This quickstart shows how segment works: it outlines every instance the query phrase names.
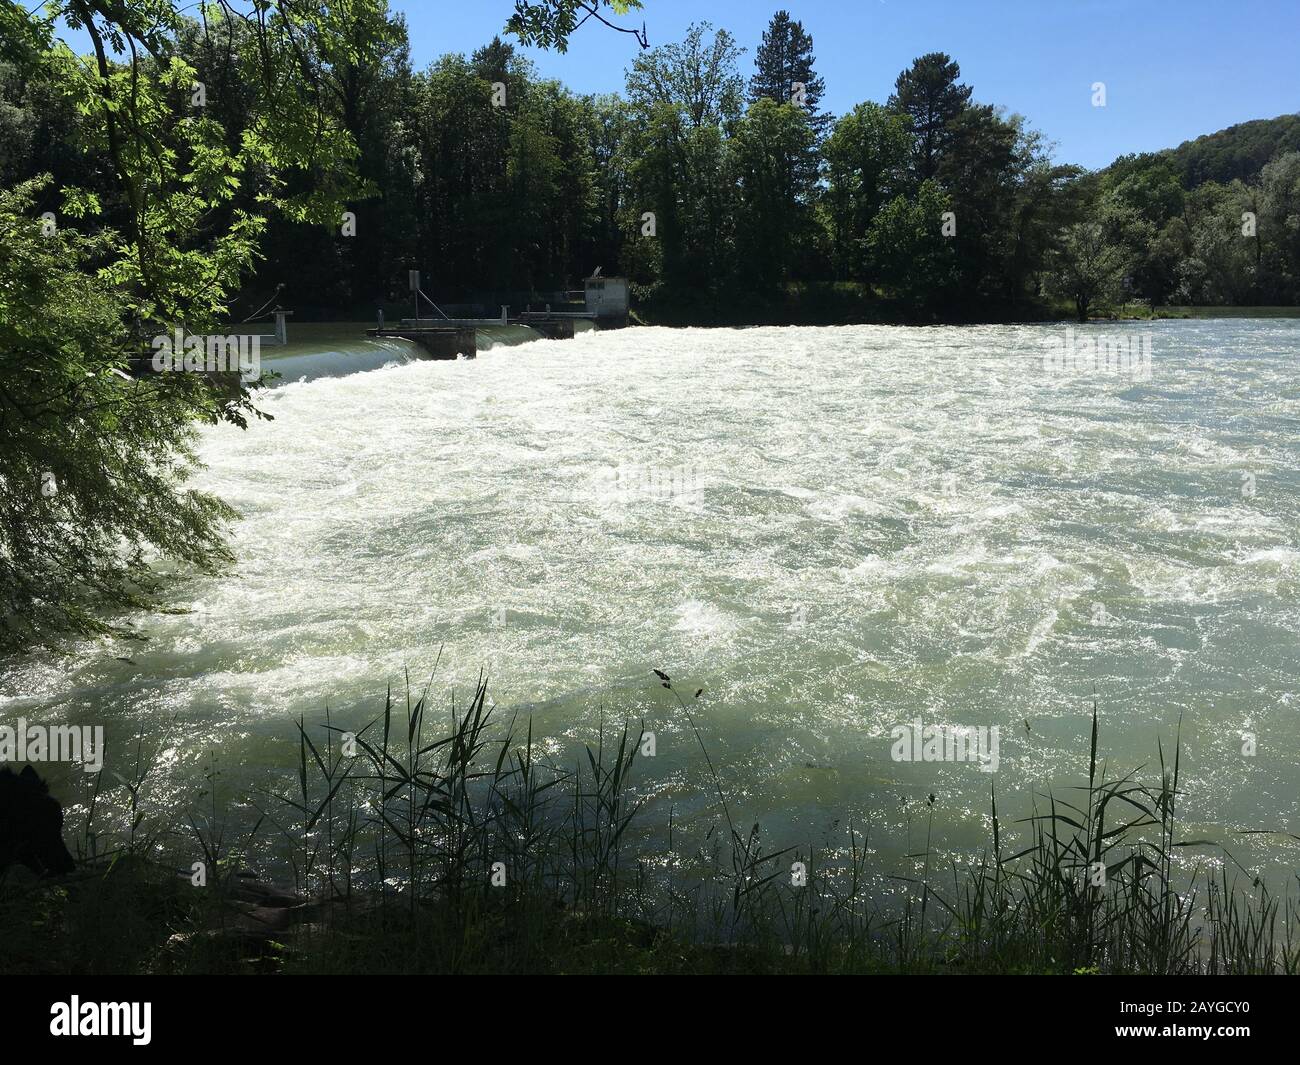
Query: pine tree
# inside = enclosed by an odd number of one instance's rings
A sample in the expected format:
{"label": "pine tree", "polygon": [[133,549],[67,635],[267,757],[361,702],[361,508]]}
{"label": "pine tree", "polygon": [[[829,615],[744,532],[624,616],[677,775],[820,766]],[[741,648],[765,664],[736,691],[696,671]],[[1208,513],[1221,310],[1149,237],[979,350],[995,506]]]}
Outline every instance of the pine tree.
{"label": "pine tree", "polygon": [[818,105],[825,88],[823,79],[816,74],[812,38],[798,21],[792,21],[788,12],[782,10],[773,15],[756,54],[756,74],[750,79],[749,94],[751,103],[766,97],[780,103],[791,103],[796,84],[803,86],[802,99],[811,125],[819,139],[824,136],[832,120],[831,116],[818,113]]}
{"label": "pine tree", "polygon": [[914,60],[912,67],[900,73],[896,81],[895,92],[889,100],[889,107],[912,118],[912,130],[917,139],[917,178],[921,181],[934,177],[938,171],[940,158],[950,139],[949,124],[967,107],[972,91],[971,87],[958,84],[960,66],[945,53],[930,53]]}

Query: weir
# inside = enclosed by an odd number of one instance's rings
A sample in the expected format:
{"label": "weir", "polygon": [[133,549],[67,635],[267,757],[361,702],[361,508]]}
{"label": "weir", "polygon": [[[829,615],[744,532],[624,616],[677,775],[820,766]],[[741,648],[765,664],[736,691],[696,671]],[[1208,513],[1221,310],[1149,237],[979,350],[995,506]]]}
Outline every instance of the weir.
{"label": "weir", "polygon": [[[579,320],[591,321],[597,329],[624,328],[628,323],[628,286],[625,278],[599,278],[599,271],[585,282],[583,311],[553,311],[548,303],[544,311],[523,310],[512,317],[506,304],[501,305],[499,318],[450,318],[420,287],[420,271],[410,270],[409,282],[416,317],[401,319],[396,327],[386,326],[383,311],[379,311],[376,328],[366,330],[368,337],[400,337],[419,345],[434,359],[473,358],[477,352],[477,330],[481,328],[520,325],[534,330],[549,340],[573,339],[575,333],[575,323]],[[422,297],[440,316],[426,319],[420,316]]]}
{"label": "weir", "polygon": [[461,355],[471,359],[477,355],[476,327],[465,325],[421,326],[402,326],[394,328],[385,328],[381,325],[376,328],[367,330],[366,335],[373,337],[394,337],[408,340],[421,346],[433,359],[454,359]]}
{"label": "weir", "polygon": [[477,350],[477,330],[483,328],[515,325],[533,329],[544,338],[554,340],[573,339],[577,320],[591,321],[597,329],[623,328],[627,324],[626,319],[615,319],[610,316],[584,313],[525,312],[513,317],[508,316],[504,309],[500,319],[403,319],[397,326],[386,326],[381,313],[377,326],[366,330],[366,336],[401,338],[418,344],[434,359],[453,359],[459,356],[474,357]]}

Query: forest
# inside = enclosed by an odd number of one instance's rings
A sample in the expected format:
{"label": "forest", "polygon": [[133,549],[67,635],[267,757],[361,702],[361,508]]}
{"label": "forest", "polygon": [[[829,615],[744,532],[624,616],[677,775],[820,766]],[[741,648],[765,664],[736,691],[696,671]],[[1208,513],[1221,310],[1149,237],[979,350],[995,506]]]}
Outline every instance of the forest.
{"label": "forest", "polygon": [[[302,168],[286,178],[285,192],[305,203],[341,191],[346,211],[334,225],[285,211],[268,218],[256,259],[238,281],[230,306],[236,320],[273,298],[304,316],[372,319],[377,306],[407,307],[407,270],[421,269],[426,292],[452,304],[517,304],[571,289],[594,270],[629,276],[644,320],[665,323],[1013,319],[1093,313],[1114,303],[1164,305],[1292,305],[1300,300],[1300,116],[1246,123],[1168,151],[1121,158],[1100,173],[1054,161],[1049,137],[964,85],[958,60],[940,52],[920,56],[899,73],[889,100],[861,102],[843,116],[826,113],[811,34],[784,10],[774,14],[751,60],[728,31],[699,22],[679,41],[630,52],[623,93],[582,97],[539,75],[514,46],[497,37],[469,55],[447,55],[413,70],[404,19],[377,3],[350,28],[361,48],[308,57],[321,91],[309,102],[320,142],[350,145],[354,181],[346,190],[322,188],[337,176],[328,168]],[[100,120],[50,83],[25,78],[9,60],[0,66],[0,185],[48,174],[33,208],[63,212],[67,190],[103,208],[99,224],[121,224]],[[157,53],[194,70],[193,81],[169,89],[179,113],[187,109],[235,152],[268,104],[265,87],[229,62],[253,48],[253,30],[239,19],[201,23],[184,17]],[[251,206],[257,191],[240,186],[208,223],[217,228]]]}

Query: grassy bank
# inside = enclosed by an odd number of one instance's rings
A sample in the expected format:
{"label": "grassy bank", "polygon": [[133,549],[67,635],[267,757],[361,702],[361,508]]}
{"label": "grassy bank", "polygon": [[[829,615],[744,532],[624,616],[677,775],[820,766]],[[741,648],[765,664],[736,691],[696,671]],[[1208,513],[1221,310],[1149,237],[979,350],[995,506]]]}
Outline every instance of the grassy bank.
{"label": "grassy bank", "polygon": [[[75,831],[81,870],[57,883],[11,874],[0,890],[1,970],[12,973],[378,972],[1073,973],[1293,973],[1300,969],[1296,902],[1275,897],[1227,860],[1186,871],[1175,855],[1211,844],[1182,839],[1178,821],[1179,749],[1158,748],[1152,780],[1108,776],[1099,756],[1096,708],[1088,750],[1080,751],[1080,787],[1033,810],[1005,811],[991,790],[987,848],[966,862],[941,864],[929,846],[936,810],[930,805],[926,847],[904,869],[876,870],[866,826],[848,826],[841,846],[830,852],[768,847],[714,768],[696,702],[662,675],[660,682],[709,766],[716,827],[689,841],[671,823],[659,826],[669,845],[653,853],[630,842],[645,813],[634,785],[642,731],[633,725],[603,736],[571,770],[541,763],[528,726],[497,725],[482,683],[469,704],[452,707],[450,729],[439,731],[425,698],[386,703],[376,721],[354,737],[329,724],[299,724],[299,759],[291,791],[264,794],[255,821],[235,836],[217,774],[193,809],[149,808],[150,754],[141,743],[130,780],[95,792]],[[876,890],[881,872],[905,887],[901,904],[882,905]]]}
{"label": "grassy bank", "polygon": [[1129,304],[1115,310],[1110,316],[1143,319],[1202,319],[1239,318],[1300,318],[1300,307],[1288,306],[1202,306],[1172,305],[1153,308],[1143,304]]}

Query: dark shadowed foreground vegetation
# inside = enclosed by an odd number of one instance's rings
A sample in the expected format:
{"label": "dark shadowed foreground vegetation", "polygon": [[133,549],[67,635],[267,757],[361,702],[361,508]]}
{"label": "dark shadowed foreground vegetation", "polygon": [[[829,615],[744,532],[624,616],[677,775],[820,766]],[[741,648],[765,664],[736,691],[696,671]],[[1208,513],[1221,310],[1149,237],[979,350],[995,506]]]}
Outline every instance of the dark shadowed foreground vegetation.
{"label": "dark shadowed foreground vegetation", "polygon": [[[766,847],[710,761],[700,717],[661,674],[710,769],[719,823],[702,839],[686,841],[670,822],[666,850],[637,853],[630,828],[643,815],[633,786],[640,734],[627,726],[600,741],[572,771],[540,762],[530,728],[498,727],[481,682],[468,706],[452,706],[450,734],[440,735],[425,698],[398,708],[388,699],[381,717],[354,738],[334,727],[300,728],[299,763],[292,791],[267,797],[256,825],[240,839],[229,835],[215,780],[194,810],[154,809],[148,799],[149,756],[140,747],[132,779],[95,791],[80,827],[81,872],[55,883],[14,876],[0,886],[3,970],[13,973],[373,972],[728,973],[773,972],[1270,974],[1300,970],[1296,903],[1215,861],[1188,872],[1174,861],[1179,849],[1214,845],[1181,837],[1177,815],[1180,751],[1159,749],[1157,778],[1110,777],[1099,757],[1096,707],[1080,787],[1010,815],[991,794],[988,848],[963,864],[940,865],[928,844],[905,869],[873,869],[866,826],[850,826],[838,854]],[[881,873],[907,886],[902,903],[879,903]],[[206,886],[193,885],[196,859],[208,873]],[[264,876],[273,870],[292,884],[273,888]],[[794,885],[794,863],[804,863],[806,885]]]}

